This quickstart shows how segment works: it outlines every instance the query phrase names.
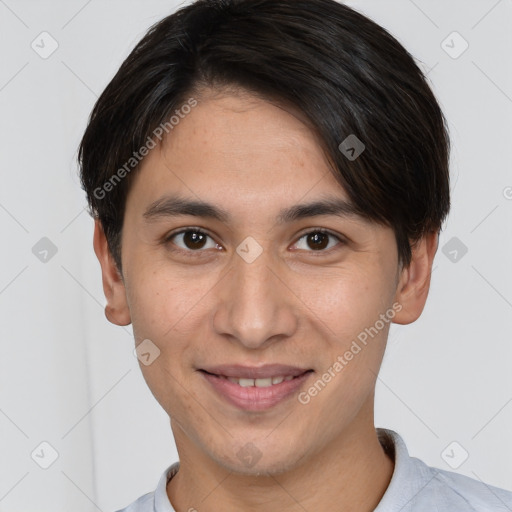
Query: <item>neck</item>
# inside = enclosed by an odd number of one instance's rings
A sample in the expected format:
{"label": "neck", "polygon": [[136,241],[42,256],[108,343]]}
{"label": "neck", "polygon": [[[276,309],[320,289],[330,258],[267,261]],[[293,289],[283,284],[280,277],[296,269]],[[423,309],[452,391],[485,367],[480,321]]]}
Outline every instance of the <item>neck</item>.
{"label": "neck", "polygon": [[269,503],[273,509],[285,512],[298,510],[298,506],[305,510],[330,510],[335,502],[336,509],[354,512],[371,512],[376,508],[388,486],[394,470],[394,461],[386,455],[379,441],[372,421],[370,425],[352,424],[334,441],[306,460],[302,460],[300,466],[282,473],[253,476],[241,475],[227,470],[197,451],[198,447],[175,433],[177,446],[184,445],[178,441],[188,441],[187,450],[180,450],[180,469],[167,486],[167,494],[176,511],[199,510],[203,512],[217,512],[221,506],[223,512],[238,512],[242,510],[250,512],[269,511]]}

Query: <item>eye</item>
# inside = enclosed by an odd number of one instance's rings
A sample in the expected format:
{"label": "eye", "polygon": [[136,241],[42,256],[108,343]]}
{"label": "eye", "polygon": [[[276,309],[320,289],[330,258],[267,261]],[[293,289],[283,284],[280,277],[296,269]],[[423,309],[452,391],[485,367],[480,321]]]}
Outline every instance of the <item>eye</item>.
{"label": "eye", "polygon": [[[178,251],[190,253],[196,252],[200,253],[202,249],[222,249],[219,245],[213,241],[212,237],[199,228],[187,228],[187,229],[171,234],[165,238],[164,243],[170,242],[178,247]],[[329,238],[334,239],[343,245],[344,241],[340,237],[324,229],[316,229],[306,233],[301,236],[295,245],[298,249],[305,250],[309,252],[326,252],[333,247],[329,242]],[[208,247],[208,239],[212,240]],[[302,240],[306,241],[299,247]],[[313,250],[308,251],[308,247]]]}
{"label": "eye", "polygon": [[[316,229],[304,234],[300,237],[296,245],[299,249],[304,249],[304,245],[309,246],[313,250],[308,252],[326,252],[326,248],[330,249],[333,245],[329,246],[329,237],[338,241],[343,244],[344,242],[341,238],[333,234],[326,230],[322,229]],[[301,240],[306,240],[302,247],[298,247],[300,242]]]}
{"label": "eye", "polygon": [[[220,246],[214,242],[212,238],[205,232],[198,228],[189,228],[173,234],[166,237],[165,242],[171,242],[174,238],[178,242],[172,242],[173,244],[178,246],[181,251],[188,252],[201,252],[200,249],[219,248]],[[208,248],[207,238],[211,239],[211,243]]]}

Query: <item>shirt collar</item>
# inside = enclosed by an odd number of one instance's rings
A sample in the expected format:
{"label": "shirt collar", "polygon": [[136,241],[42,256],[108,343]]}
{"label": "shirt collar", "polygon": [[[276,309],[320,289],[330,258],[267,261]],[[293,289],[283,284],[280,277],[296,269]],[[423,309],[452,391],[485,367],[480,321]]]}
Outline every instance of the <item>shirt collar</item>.
{"label": "shirt collar", "polygon": [[154,497],[154,512],[175,512],[170,502],[168,497],[166,488],[169,481],[177,472],[179,468],[179,461],[174,463],[165,470],[160,479],[157,486]]}
{"label": "shirt collar", "polygon": [[419,459],[409,455],[405,442],[399,434],[393,430],[381,428],[376,428],[378,437],[381,444],[388,455],[394,460],[395,464],[391,480],[377,507],[373,512],[388,512],[402,510],[406,508],[410,503],[427,485],[436,475],[438,471],[435,471]]}
{"label": "shirt collar", "polygon": [[[404,441],[398,433],[392,430],[383,428],[376,428],[378,438],[385,451],[394,461],[394,469],[391,480],[382,498],[374,512],[388,512],[405,508],[409,502],[413,500],[436,475],[428,466],[418,459],[410,456]],[[154,512],[175,512],[168,498],[166,489],[168,481],[176,474],[179,468],[179,462],[175,462],[164,471],[158,483],[154,497]]]}

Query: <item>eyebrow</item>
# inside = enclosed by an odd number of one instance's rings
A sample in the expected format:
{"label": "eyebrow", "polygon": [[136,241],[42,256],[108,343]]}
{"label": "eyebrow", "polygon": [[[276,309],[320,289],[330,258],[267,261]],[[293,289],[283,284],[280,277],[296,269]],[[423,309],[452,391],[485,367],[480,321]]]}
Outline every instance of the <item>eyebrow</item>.
{"label": "eyebrow", "polygon": [[[190,200],[177,195],[168,195],[162,197],[150,204],[143,214],[144,219],[148,222],[156,221],[161,218],[173,217],[189,215],[197,217],[214,219],[227,224],[232,218],[226,210],[212,204],[199,200]],[[334,196],[308,203],[299,204],[280,210],[276,220],[278,224],[289,223],[314,216],[329,215],[341,217],[356,217],[362,219],[363,217],[353,203]]]}

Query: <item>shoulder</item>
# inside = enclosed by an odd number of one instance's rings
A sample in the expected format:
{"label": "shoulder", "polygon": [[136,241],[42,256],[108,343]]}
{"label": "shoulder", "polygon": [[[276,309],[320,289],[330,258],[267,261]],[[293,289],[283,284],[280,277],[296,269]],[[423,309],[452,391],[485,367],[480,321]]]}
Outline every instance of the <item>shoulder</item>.
{"label": "shoulder", "polygon": [[115,512],[154,512],[154,492],[150,492],[140,497],[135,501],[126,507]]}
{"label": "shoulder", "polygon": [[166,486],[168,482],[177,472],[179,468],[179,460],[166,468],[161,475],[155,490],[140,497],[135,501],[126,507],[115,512],[175,512],[168,498],[166,490]]}
{"label": "shoulder", "polygon": [[[497,511],[512,511],[512,492],[488,484],[482,481],[450,471],[434,468],[427,466],[433,477],[431,489],[434,493],[434,497],[445,507],[453,507],[445,510],[459,510],[480,512]],[[454,509],[455,505],[460,508]]]}
{"label": "shoulder", "polygon": [[450,471],[429,466],[420,459],[410,456],[404,441],[398,433],[388,429],[378,429],[379,439],[385,450],[395,461],[395,467],[390,484],[375,512],[439,512],[512,512],[512,492],[487,484],[483,481]]}

